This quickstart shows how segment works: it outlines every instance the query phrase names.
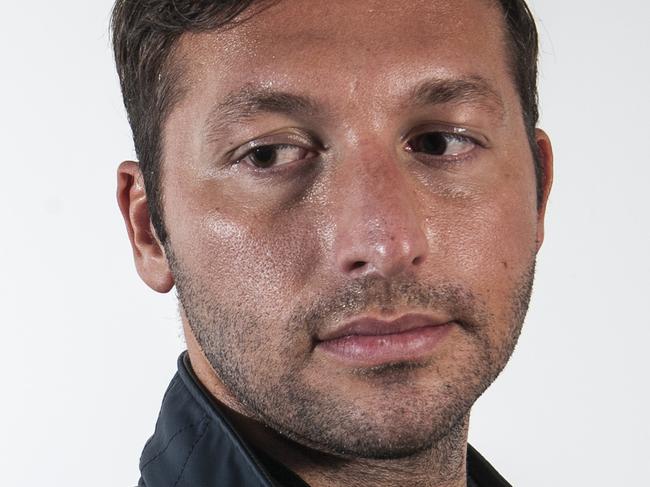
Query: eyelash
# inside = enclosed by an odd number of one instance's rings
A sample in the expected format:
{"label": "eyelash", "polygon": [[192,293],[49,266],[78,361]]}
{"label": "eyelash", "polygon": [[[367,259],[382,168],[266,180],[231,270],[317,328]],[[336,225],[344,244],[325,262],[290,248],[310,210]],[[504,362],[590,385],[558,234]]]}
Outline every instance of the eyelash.
{"label": "eyelash", "polygon": [[[269,165],[269,167],[260,167],[251,162],[247,164],[259,172],[276,172],[287,169],[292,166],[303,161],[314,158],[318,154],[317,150],[309,149],[297,144],[279,143],[275,144],[271,143],[268,144],[260,144],[253,147],[246,152],[240,157],[233,162],[233,164],[246,164],[246,160],[251,158],[255,153],[257,151],[268,149],[273,150],[273,157],[277,158],[280,151],[288,149],[299,151],[305,154],[301,157],[283,164],[276,164],[275,162]],[[315,155],[307,156],[305,155],[311,153]]]}
{"label": "eyelash", "polygon": [[[436,130],[430,130],[421,132],[411,137],[406,141],[405,150],[426,159],[429,162],[435,162],[441,164],[454,164],[465,160],[471,158],[472,154],[477,147],[481,148],[485,148],[486,144],[481,142],[473,137],[452,131]],[[450,155],[443,155],[429,154],[423,151],[414,149],[414,142],[419,138],[432,135],[443,139],[445,144],[445,152],[453,143],[466,144],[470,144],[469,149]]]}
{"label": "eyelash", "polygon": [[[419,159],[424,159],[426,163],[443,165],[459,163],[470,158],[476,147],[486,148],[486,144],[473,137],[454,131],[448,131],[434,129],[418,133],[408,138],[405,142],[404,149]],[[274,143],[258,143],[233,161],[232,165],[246,164],[258,173],[269,174],[288,170],[295,165],[317,157],[324,148],[308,148],[303,145],[287,143]],[[472,145],[469,149],[459,154],[445,155],[428,154],[423,151],[414,149],[414,141],[427,136],[435,136],[444,140],[445,152],[451,143],[464,143]],[[245,163],[255,152],[266,149],[273,150],[273,157],[277,159],[279,151],[291,149],[305,153],[301,157],[283,164],[277,164],[273,162],[267,167],[260,167],[251,162]]]}

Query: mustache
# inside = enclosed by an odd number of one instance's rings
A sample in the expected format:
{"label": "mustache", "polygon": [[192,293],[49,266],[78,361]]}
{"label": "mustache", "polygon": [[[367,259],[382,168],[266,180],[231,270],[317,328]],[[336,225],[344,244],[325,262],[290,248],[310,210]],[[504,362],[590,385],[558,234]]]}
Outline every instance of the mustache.
{"label": "mustache", "polygon": [[296,329],[306,329],[313,336],[326,329],[334,323],[344,321],[365,312],[372,311],[387,315],[394,314],[399,310],[411,310],[444,312],[468,329],[476,328],[488,317],[483,300],[479,298],[467,287],[452,283],[435,283],[429,284],[412,280],[388,280],[378,277],[365,277],[348,283],[339,289],[321,296],[306,306],[299,306],[292,314],[289,321]]}

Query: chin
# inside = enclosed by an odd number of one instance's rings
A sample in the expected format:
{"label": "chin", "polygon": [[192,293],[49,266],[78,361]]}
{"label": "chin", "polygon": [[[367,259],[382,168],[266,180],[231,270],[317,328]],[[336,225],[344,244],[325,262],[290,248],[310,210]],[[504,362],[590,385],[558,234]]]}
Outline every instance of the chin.
{"label": "chin", "polygon": [[[466,439],[468,420],[471,406],[482,390],[453,391],[443,384],[437,387],[414,386],[407,381],[378,391],[357,390],[356,397],[327,397],[318,393],[312,398],[319,406],[303,404],[299,417],[295,417],[291,424],[269,424],[272,428],[294,441],[310,448],[342,458],[377,460],[403,459],[420,455],[448,444],[462,444]],[[465,395],[461,399],[459,393]]]}

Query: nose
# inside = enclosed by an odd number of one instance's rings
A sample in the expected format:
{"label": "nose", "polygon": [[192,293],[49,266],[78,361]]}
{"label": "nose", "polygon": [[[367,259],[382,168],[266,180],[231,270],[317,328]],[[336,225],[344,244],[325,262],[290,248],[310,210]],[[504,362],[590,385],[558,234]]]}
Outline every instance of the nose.
{"label": "nose", "polygon": [[422,212],[415,195],[415,180],[403,171],[398,161],[376,157],[371,161],[357,160],[348,165],[336,182],[338,203],[335,219],[334,253],[338,270],[349,277],[360,277],[374,275],[388,279],[402,273],[414,272],[426,261],[429,249]]}

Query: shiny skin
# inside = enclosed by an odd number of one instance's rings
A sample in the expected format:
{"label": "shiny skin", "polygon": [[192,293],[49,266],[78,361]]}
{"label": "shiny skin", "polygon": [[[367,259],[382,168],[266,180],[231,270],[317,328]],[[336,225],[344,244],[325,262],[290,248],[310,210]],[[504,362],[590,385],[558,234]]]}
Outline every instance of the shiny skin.
{"label": "shiny skin", "polygon": [[[163,246],[155,237],[147,218],[146,195],[135,163],[124,163],[119,170],[118,198],[127,223],[140,276],[153,288],[164,293],[177,284],[191,362],[207,388],[240,419],[259,444],[286,439],[282,460],[319,486],[328,484],[315,473],[319,467],[296,460],[300,447],[350,463],[414,458],[432,450],[463,449],[470,406],[504,366],[514,346],[527,307],[535,256],[542,242],[544,209],[551,179],[551,149],[547,136],[539,129],[536,136],[547,178],[542,205],[537,205],[534,168],[517,92],[508,68],[500,10],[490,2],[475,0],[410,2],[285,0],[261,11],[242,24],[225,31],[183,35],[172,61],[183,67],[183,94],[164,125],[163,168],[164,216],[170,240]],[[459,322],[423,361],[386,364],[375,368],[349,367],[314,348],[314,335],[358,317],[393,319],[410,312],[427,313]],[[318,110],[310,115],[260,113],[222,128],[214,135],[206,127],[216,105],[244,87],[296,94],[315,100]],[[484,79],[499,103],[468,101],[415,106],[407,94],[420,82],[429,79]],[[427,157],[407,145],[419,132],[454,128],[465,130],[482,143],[464,145],[465,153],[447,159]],[[284,153],[288,162],[272,168],[256,168],[249,159],[232,159],[244,145],[254,140],[299,146]],[[463,455],[458,456],[449,478],[459,481]]]}

